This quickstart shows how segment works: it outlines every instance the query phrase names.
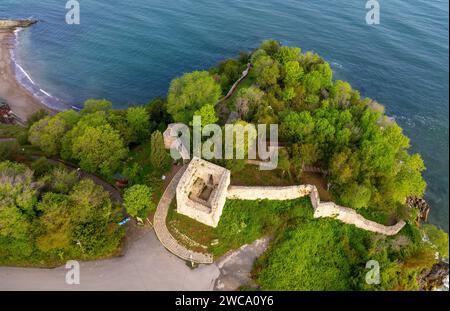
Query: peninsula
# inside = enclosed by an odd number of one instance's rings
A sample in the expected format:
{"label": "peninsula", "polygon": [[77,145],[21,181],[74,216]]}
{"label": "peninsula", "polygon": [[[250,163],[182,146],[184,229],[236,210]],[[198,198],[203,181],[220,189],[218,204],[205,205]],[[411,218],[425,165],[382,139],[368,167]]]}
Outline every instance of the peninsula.
{"label": "peninsula", "polygon": [[[273,291],[428,290],[440,287],[448,273],[449,246],[447,233],[426,222],[429,209],[423,203],[426,186],[423,176],[425,165],[420,155],[412,153],[410,142],[399,125],[385,115],[383,106],[363,96],[346,81],[334,79],[330,64],[314,52],[302,52],[301,48],[281,45],[277,40],[266,40],[255,50],[224,61],[210,69],[188,73],[173,79],[166,97],[155,99],[145,105],[114,109],[113,103],[105,99],[88,99],[80,111],[70,109],[51,115],[39,114],[31,117],[27,127],[5,124],[0,132],[0,266],[49,268],[60,266],[70,260],[97,261],[91,275],[113,275],[105,271],[124,271],[119,282],[102,283],[102,278],[82,283],[97,289],[151,287],[139,284],[126,262],[110,258],[123,254],[134,264],[133,245],[161,256],[137,256],[145,258],[137,269],[144,282],[157,275],[160,279],[150,284],[164,290],[170,280],[189,280],[195,272],[204,271],[210,289],[219,272],[225,279],[217,279],[216,289],[248,288]],[[171,143],[180,136],[171,130],[190,123],[194,116],[201,117],[201,124],[236,125],[247,128],[241,137],[250,146],[252,128],[261,124],[279,124],[278,167],[272,170],[258,170],[264,159],[224,159],[220,156],[205,161],[188,150],[180,160],[165,148],[175,146],[182,154],[184,149]],[[171,276],[169,265],[179,259],[166,260],[164,248],[189,264]],[[239,262],[238,271],[246,271],[243,282],[230,281],[229,264]],[[376,263],[381,269],[375,279],[366,280],[368,263]],[[49,274],[39,282],[40,289],[57,284]],[[15,80],[9,89],[31,97]],[[197,288],[201,282],[179,283],[176,288]],[[2,64],[2,70],[10,72],[6,77],[15,78],[11,65]],[[0,276],[11,274],[11,269],[1,267]],[[18,113],[13,97],[4,97]],[[111,266],[100,260],[108,258],[119,264]],[[25,113],[32,113],[31,104],[23,106]],[[232,149],[238,151],[238,139],[236,134]],[[14,272],[14,279],[20,280],[19,272]],[[223,153],[222,143],[217,149]]]}

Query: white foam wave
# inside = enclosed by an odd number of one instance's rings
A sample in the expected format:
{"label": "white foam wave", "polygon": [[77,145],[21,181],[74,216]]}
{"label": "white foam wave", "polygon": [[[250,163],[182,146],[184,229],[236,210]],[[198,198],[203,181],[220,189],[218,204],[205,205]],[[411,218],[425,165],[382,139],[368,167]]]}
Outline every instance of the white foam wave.
{"label": "white foam wave", "polygon": [[50,97],[52,97],[52,95],[42,89],[40,89],[41,92]]}
{"label": "white foam wave", "polygon": [[22,72],[29,81],[31,83],[34,85],[36,85],[35,83],[29,75],[23,68],[23,67],[16,63],[16,67]]}
{"label": "white foam wave", "polygon": [[11,50],[11,59],[14,65],[16,76],[16,78],[22,86],[26,89],[37,98],[46,106],[54,110],[62,111],[70,108],[59,99],[53,96],[38,86],[27,71],[18,63],[16,55],[16,50],[19,45],[19,40],[18,35],[22,28],[18,28],[14,31],[15,37],[15,48]]}
{"label": "white foam wave", "polygon": [[344,67],[343,65],[337,62],[334,61],[330,63],[331,65],[331,67],[341,69]]}

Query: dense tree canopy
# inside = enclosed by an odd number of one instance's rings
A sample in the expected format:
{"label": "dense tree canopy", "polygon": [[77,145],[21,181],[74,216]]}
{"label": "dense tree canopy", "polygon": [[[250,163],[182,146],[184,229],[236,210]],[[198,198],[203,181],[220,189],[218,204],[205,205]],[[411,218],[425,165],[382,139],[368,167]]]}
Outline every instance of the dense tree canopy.
{"label": "dense tree canopy", "polygon": [[61,147],[61,141],[65,133],[71,129],[78,121],[79,117],[77,113],[72,110],[67,110],[69,111],[62,112],[53,117],[47,116],[33,124],[30,129],[29,138],[30,143],[40,148],[47,156],[54,156],[59,154]]}
{"label": "dense tree canopy", "polygon": [[119,215],[120,210],[113,206],[109,198],[109,194],[101,187],[96,185],[90,180],[79,180],[75,173],[56,167],[39,179],[35,179],[31,170],[24,165],[11,162],[0,162],[0,263],[12,263],[25,262],[35,264],[51,264],[66,259],[92,259],[111,254],[118,248],[123,232],[116,223]]}
{"label": "dense tree canopy", "polygon": [[194,71],[172,81],[169,89],[167,106],[167,110],[176,122],[182,122],[187,124],[191,123],[194,112],[206,105],[211,105],[215,106],[218,101],[221,94],[221,89],[219,85],[208,72],[204,71]]}
{"label": "dense tree canopy", "polygon": [[127,110],[127,124],[130,128],[133,134],[133,142],[141,142],[149,138],[151,128],[150,127],[150,119],[149,115],[144,107],[132,107]]}
{"label": "dense tree canopy", "polygon": [[261,47],[253,53],[251,58],[253,65],[251,76],[255,80],[254,84],[240,88],[234,99],[235,109],[244,121],[258,123],[279,123],[281,140],[287,142],[293,171],[299,176],[304,165],[317,165],[330,171],[331,190],[340,203],[356,208],[370,207],[391,215],[395,214],[399,205],[404,205],[405,198],[409,195],[423,196],[425,185],[421,174],[425,168],[419,155],[408,155],[409,141],[398,125],[384,116],[382,106],[361,97],[348,83],[340,80],[333,81],[333,74],[329,64],[316,54],[309,52],[302,54],[299,48],[283,46],[274,41],[270,40],[262,43]]}

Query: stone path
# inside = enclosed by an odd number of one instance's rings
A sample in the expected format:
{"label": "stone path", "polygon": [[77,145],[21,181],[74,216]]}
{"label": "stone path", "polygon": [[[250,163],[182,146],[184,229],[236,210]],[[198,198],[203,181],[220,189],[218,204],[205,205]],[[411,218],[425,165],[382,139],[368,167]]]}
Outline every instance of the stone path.
{"label": "stone path", "polygon": [[172,201],[175,197],[177,185],[183,174],[187,168],[187,164],[177,172],[167,187],[158,205],[154,218],[154,229],[158,238],[165,248],[175,255],[185,260],[201,264],[209,264],[213,263],[213,256],[209,254],[205,254],[192,251],[181,245],[177,241],[170,233],[166,225],[166,220],[169,208]]}

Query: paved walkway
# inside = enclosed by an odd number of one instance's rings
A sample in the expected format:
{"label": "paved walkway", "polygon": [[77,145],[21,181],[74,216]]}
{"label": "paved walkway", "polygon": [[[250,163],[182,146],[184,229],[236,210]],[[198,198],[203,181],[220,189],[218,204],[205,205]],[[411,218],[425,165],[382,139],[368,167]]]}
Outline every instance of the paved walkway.
{"label": "paved walkway", "polygon": [[80,285],[67,285],[65,281],[67,270],[64,266],[53,269],[45,269],[0,267],[0,291],[7,290],[28,290],[79,291],[83,290],[92,291],[166,291],[208,291],[214,289],[215,282],[221,273],[216,265],[201,265],[194,270],[188,267],[185,262],[166,250],[161,244],[153,231],[149,231],[139,239],[131,244],[124,256],[103,260],[88,262],[80,262]]}
{"label": "paved walkway", "polygon": [[201,264],[209,264],[213,263],[213,256],[209,254],[205,254],[192,251],[179,244],[177,240],[171,235],[166,225],[166,218],[172,201],[175,197],[177,185],[188,165],[183,166],[173,178],[167,187],[158,205],[154,218],[154,228],[158,238],[166,249],[182,259]]}

